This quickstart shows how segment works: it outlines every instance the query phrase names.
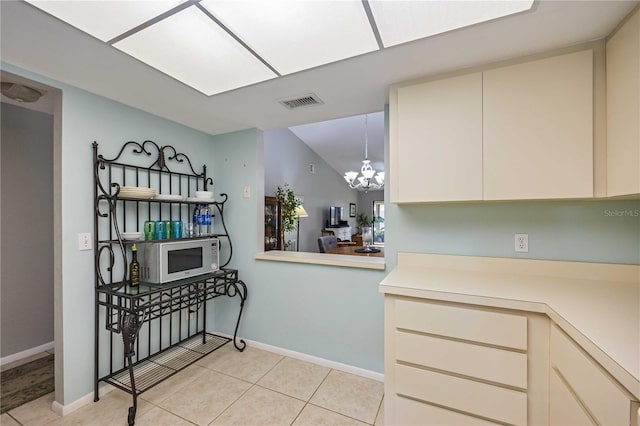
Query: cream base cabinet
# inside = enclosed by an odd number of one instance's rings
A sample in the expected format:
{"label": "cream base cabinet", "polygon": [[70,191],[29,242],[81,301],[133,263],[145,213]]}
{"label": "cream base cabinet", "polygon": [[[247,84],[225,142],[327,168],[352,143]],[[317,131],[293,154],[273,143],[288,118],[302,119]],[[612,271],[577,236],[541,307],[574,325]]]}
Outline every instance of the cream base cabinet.
{"label": "cream base cabinet", "polygon": [[390,132],[391,136],[390,155],[390,166],[392,173],[390,194],[392,202],[415,202],[477,200],[482,200],[482,73],[472,74],[392,88],[390,94]]}
{"label": "cream base cabinet", "polygon": [[636,11],[624,25],[607,41],[606,48],[607,90],[607,196],[615,196],[635,194],[640,194],[640,9]]}
{"label": "cream base cabinet", "polygon": [[530,390],[548,388],[546,354],[548,350],[548,320],[542,315],[421,299],[386,294],[385,299],[385,425],[427,425],[546,424],[548,416],[544,392]]}
{"label": "cream base cabinet", "polygon": [[623,388],[569,337],[554,324],[551,328],[550,337],[550,364],[551,368],[550,395],[550,425],[564,426],[579,425],[633,425],[637,420],[637,403],[631,395]]}
{"label": "cream base cabinet", "polygon": [[490,200],[574,198],[584,198],[593,197],[593,50],[587,50],[485,71],[483,75],[483,124],[484,200]]}

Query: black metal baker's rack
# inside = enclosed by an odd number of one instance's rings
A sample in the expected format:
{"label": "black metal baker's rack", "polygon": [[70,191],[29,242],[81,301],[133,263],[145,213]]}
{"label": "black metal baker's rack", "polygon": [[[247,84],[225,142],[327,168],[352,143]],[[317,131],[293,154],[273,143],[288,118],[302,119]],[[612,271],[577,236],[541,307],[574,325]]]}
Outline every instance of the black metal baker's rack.
{"label": "black metal baker's rack", "polygon": [[[174,220],[189,221],[191,209],[203,202],[190,200],[197,190],[205,190],[214,183],[206,174],[206,165],[199,174],[195,171],[189,158],[170,145],[162,146],[148,140],[140,143],[134,141],[126,142],[115,157],[109,159],[98,153],[98,144],[93,142],[94,192],[95,315],[95,375],[94,400],[99,401],[99,382],[108,383],[131,394],[133,401],[128,414],[128,425],[134,425],[138,395],[231,341],[237,350],[243,351],[247,344],[236,336],[247,295],[247,286],[238,277],[238,270],[226,268],[232,257],[232,243],[224,221],[224,207],[228,198],[227,194],[220,194],[221,200],[209,203],[215,207],[215,225],[222,228],[222,232],[191,239],[216,238],[220,240],[221,268],[217,271],[164,284],[141,283],[137,286],[131,286],[127,275],[131,244],[144,244],[150,241],[129,241],[122,238],[123,229],[140,231],[145,220]],[[233,338],[206,332],[207,301],[222,296],[241,299]],[[187,200],[172,200],[122,197],[119,190],[125,186],[155,188],[156,192],[182,196]],[[152,164],[146,166],[140,164],[145,162]]]}

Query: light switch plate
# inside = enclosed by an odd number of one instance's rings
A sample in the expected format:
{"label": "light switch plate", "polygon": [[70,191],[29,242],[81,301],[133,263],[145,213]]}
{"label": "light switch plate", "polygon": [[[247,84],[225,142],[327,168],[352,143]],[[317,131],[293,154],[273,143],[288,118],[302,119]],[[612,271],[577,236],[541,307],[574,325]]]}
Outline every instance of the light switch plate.
{"label": "light switch plate", "polygon": [[243,197],[246,198],[250,198],[250,186],[245,186],[243,190]]}
{"label": "light switch plate", "polygon": [[78,236],[78,249],[81,251],[93,250],[92,249],[91,233],[79,233]]}

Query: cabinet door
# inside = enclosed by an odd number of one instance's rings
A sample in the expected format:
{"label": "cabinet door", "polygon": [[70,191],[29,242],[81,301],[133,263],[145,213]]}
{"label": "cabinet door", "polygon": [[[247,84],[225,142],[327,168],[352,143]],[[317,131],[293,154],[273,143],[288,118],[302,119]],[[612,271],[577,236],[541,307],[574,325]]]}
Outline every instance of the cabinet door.
{"label": "cabinet door", "polygon": [[596,424],[593,420],[585,411],[566,385],[560,378],[556,370],[551,368],[550,375],[549,402],[549,426],[586,426]]}
{"label": "cabinet door", "polygon": [[265,237],[264,251],[277,250],[281,250],[282,233],[281,220],[281,213],[280,202],[274,197],[267,196],[265,199]]}
{"label": "cabinet door", "polygon": [[392,177],[391,182],[391,202],[413,202],[475,200],[482,200],[482,79],[480,73],[466,75],[392,89],[391,126],[391,141],[390,156]]}
{"label": "cabinet door", "polygon": [[552,368],[559,372],[577,400],[581,401],[581,405],[587,409],[598,424],[607,425],[629,425],[631,421],[631,413],[632,401],[626,391],[622,389],[616,381],[603,371],[601,367],[554,324],[550,331],[550,360]]}
{"label": "cabinet door", "polygon": [[593,50],[587,50],[491,70],[483,72],[483,119],[484,199],[491,200],[565,198],[593,197]]}
{"label": "cabinet door", "polygon": [[607,195],[612,196],[634,194],[640,193],[640,12],[636,12],[611,38],[606,45],[607,88]]}

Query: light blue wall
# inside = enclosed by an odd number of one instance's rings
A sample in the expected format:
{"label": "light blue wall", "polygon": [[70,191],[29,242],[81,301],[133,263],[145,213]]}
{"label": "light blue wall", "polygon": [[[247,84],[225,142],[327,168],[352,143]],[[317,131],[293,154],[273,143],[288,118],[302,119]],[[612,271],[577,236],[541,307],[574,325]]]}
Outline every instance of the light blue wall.
{"label": "light blue wall", "polygon": [[[240,336],[267,344],[379,372],[383,372],[383,310],[382,298],[376,287],[385,274],[381,271],[376,271],[326,266],[260,261],[254,259],[255,253],[262,249],[258,240],[258,226],[263,226],[261,212],[262,206],[264,169],[261,154],[263,147],[260,132],[245,131],[215,137],[215,179],[219,184],[216,190],[228,191],[230,196],[228,226],[234,241],[234,256],[233,265],[239,268],[241,277],[248,286],[249,294],[239,332]],[[237,316],[238,302],[219,299],[215,302],[215,327],[221,331],[232,334]],[[254,177],[256,186],[250,199],[241,199],[242,189]]]}
{"label": "light blue wall", "polygon": [[[620,263],[640,263],[640,201],[550,201],[546,202],[510,202],[403,206],[387,205],[385,227],[387,246],[394,250],[468,255]],[[529,237],[529,253],[516,253],[514,249],[514,233],[527,233]]]}
{"label": "light blue wall", "polygon": [[2,68],[8,71],[62,90],[62,278],[63,336],[64,400],[58,403],[67,404],[85,395],[93,389],[94,364],[93,360],[94,330],[94,286],[93,251],[78,251],[77,234],[83,232],[93,232],[93,183],[91,142],[97,141],[103,154],[107,157],[115,156],[123,143],[130,140],[141,141],[149,139],[161,145],[175,145],[196,161],[195,168],[202,163],[213,163],[213,152],[211,136],[161,118],[7,64],[2,62]]}

